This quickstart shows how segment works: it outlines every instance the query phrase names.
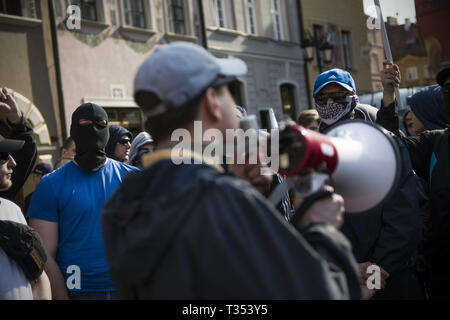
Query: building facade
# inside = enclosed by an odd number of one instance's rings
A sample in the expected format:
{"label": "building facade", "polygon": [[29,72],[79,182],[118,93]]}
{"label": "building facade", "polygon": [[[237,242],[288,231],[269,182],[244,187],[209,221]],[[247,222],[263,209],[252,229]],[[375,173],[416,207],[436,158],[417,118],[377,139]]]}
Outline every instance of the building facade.
{"label": "building facade", "polygon": [[[373,91],[372,79],[371,64],[369,53],[370,47],[368,40],[367,17],[364,12],[362,0],[342,0],[338,1],[320,0],[299,0],[301,4],[302,17],[305,39],[309,38],[317,44],[314,51],[314,58],[308,65],[308,78],[311,88],[320,72],[336,67],[349,71],[354,79],[356,84],[357,92],[361,94]],[[329,64],[325,64],[324,52],[320,50],[320,43],[326,42],[332,46],[332,56]]]}
{"label": "building facade", "polygon": [[370,60],[370,64],[372,87],[372,92],[382,91],[383,89],[382,85],[380,72],[383,68],[383,62],[385,59],[385,54],[383,45],[381,32],[380,29],[372,29],[368,29],[367,34],[370,47],[369,56]]}
{"label": "building facade", "polygon": [[418,26],[407,19],[404,25],[398,25],[396,18],[388,17],[386,27],[394,61],[399,66],[402,77],[400,87],[407,87],[405,88],[428,86],[436,83],[434,73],[432,70],[437,68],[430,65],[430,55],[427,49],[425,41],[421,34]]}
{"label": "building facade", "polygon": [[[199,25],[196,1],[190,0],[110,0],[106,1],[54,0],[54,6],[58,53],[61,75],[66,132],[70,131],[71,113],[83,102],[92,102],[102,106],[107,112],[111,124],[120,124],[136,134],[143,130],[141,114],[133,99],[133,82],[136,71],[147,56],[156,45],[174,41],[188,41],[200,44],[198,36]],[[74,17],[81,13],[81,21],[77,27]],[[73,12],[71,5],[77,5],[81,12]]]}
{"label": "building facade", "polygon": [[281,119],[288,117],[295,120],[300,112],[310,107],[308,103],[305,81],[304,65],[300,43],[300,29],[298,15],[298,3],[294,0],[268,0],[264,1],[252,0],[202,0],[206,35],[206,45],[209,51],[219,57],[237,57],[245,61],[248,66],[248,74],[238,80],[231,89],[237,103],[245,107],[250,114],[254,114],[260,119],[264,118],[268,109],[272,108],[277,118]]}

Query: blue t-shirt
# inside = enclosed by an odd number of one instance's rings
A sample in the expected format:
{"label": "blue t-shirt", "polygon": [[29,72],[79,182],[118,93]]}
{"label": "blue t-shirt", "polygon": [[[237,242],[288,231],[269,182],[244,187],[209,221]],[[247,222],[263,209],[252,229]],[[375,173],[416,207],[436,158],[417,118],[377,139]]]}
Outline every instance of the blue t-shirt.
{"label": "blue t-shirt", "polygon": [[[100,216],[103,207],[113,193],[121,184],[126,174],[139,169],[108,158],[104,166],[96,172],[87,174],[72,161],[44,177],[35,190],[27,216],[29,217],[58,223],[59,229],[59,237],[56,261],[60,268],[68,289],[72,291],[113,291],[114,289],[110,278],[108,266],[105,255],[102,235],[101,231]],[[77,272],[80,276],[77,283]]]}

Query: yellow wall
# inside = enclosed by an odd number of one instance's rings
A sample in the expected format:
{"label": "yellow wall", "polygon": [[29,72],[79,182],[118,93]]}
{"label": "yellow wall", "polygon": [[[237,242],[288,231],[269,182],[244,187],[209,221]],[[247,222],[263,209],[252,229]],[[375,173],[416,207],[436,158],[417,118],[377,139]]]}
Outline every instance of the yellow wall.
{"label": "yellow wall", "polygon": [[[350,72],[355,81],[358,92],[367,92],[372,91],[372,83],[370,65],[370,60],[367,54],[365,56],[361,53],[362,49],[368,45],[366,24],[367,19],[364,13],[362,0],[341,0],[337,1],[321,0],[301,0],[303,15],[303,22],[305,31],[309,30],[312,35],[313,29],[313,24],[328,24],[335,25],[338,33],[340,34],[341,30],[346,30],[351,32],[352,37],[351,41],[352,55],[352,61],[354,66]],[[315,80],[319,74],[319,69],[315,60],[308,62],[309,82],[312,91]],[[323,67],[324,70],[334,67],[343,67],[342,63]],[[339,56],[342,61],[342,43],[340,39],[339,44]]]}
{"label": "yellow wall", "polygon": [[[425,75],[424,67],[428,62],[428,57],[424,56],[425,57],[420,57],[408,55],[394,63],[398,64],[401,72],[402,79],[400,87],[405,87],[426,86],[431,85],[436,83],[430,72],[428,79]],[[415,81],[407,81],[407,69],[411,67],[416,67],[418,79]]]}

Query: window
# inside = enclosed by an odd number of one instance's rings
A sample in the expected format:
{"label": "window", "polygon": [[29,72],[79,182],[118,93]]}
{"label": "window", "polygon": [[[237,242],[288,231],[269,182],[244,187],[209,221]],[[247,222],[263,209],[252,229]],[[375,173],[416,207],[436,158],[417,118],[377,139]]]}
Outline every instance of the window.
{"label": "window", "polygon": [[256,35],[257,34],[256,19],[255,9],[254,0],[245,0],[246,11],[247,25],[247,33]]}
{"label": "window", "polygon": [[324,58],[324,52],[320,49],[320,45],[323,41],[323,26],[319,25],[313,25],[313,35],[314,41],[317,45],[315,47],[316,53],[317,65],[319,68],[320,71],[321,69],[323,64]]}
{"label": "window", "polygon": [[231,15],[231,27],[232,29],[236,29],[237,28],[236,23],[235,11],[234,4],[234,0],[229,0],[229,3]]}
{"label": "window", "polygon": [[21,16],[33,18],[37,18],[37,10],[35,0],[0,0],[0,13],[11,15]]}
{"label": "window", "polygon": [[406,81],[411,82],[417,81],[418,79],[418,74],[417,67],[415,66],[411,67],[406,68]]}
{"label": "window", "polygon": [[123,7],[125,20],[125,24],[131,26],[141,28],[147,28],[144,0],[123,0]]}
{"label": "window", "polygon": [[288,115],[292,120],[296,120],[296,113],[295,96],[294,91],[295,87],[293,85],[289,84],[282,84],[280,87],[280,91],[282,104],[282,108],[283,114]]}
{"label": "window", "polygon": [[185,12],[184,7],[184,0],[168,0],[168,14],[169,32],[179,34],[186,34]]}
{"label": "window", "polygon": [[0,0],[0,12],[5,14],[22,16],[22,14],[21,1],[13,0]]}
{"label": "window", "polygon": [[284,40],[283,33],[282,23],[280,9],[280,0],[272,0],[272,13],[273,19],[274,31],[275,39],[278,40]]}
{"label": "window", "polygon": [[94,21],[98,21],[98,9],[97,4],[95,0],[70,0],[71,4],[79,6],[81,10],[81,19],[86,20]]}
{"label": "window", "polygon": [[373,54],[372,57],[372,73],[375,74],[379,74],[380,70],[380,68],[379,59],[377,54]]}
{"label": "window", "polygon": [[346,31],[342,31],[341,36],[342,34],[342,40],[344,64],[344,69],[348,69],[346,70],[352,69],[351,49],[350,44],[351,46],[350,37],[350,32]]}
{"label": "window", "polygon": [[216,16],[217,26],[222,28],[226,28],[227,27],[225,10],[224,1],[225,0],[214,0],[215,7],[216,11]]}
{"label": "window", "polygon": [[103,107],[107,113],[109,121],[109,124],[114,124],[119,125],[127,129],[132,133],[134,137],[142,131],[143,131],[143,120],[141,116],[140,110],[137,108],[119,108]]}

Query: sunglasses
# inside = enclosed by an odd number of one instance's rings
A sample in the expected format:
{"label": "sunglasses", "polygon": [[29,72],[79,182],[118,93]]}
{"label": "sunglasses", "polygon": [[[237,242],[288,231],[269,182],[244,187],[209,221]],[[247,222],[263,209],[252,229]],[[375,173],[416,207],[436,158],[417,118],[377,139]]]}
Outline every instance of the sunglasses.
{"label": "sunglasses", "polygon": [[322,99],[326,100],[330,99],[337,100],[344,99],[348,96],[353,95],[353,92],[347,91],[337,91],[339,92],[335,92],[326,94],[319,94],[321,93],[316,94],[312,97],[317,100],[318,99],[322,100]]}
{"label": "sunglasses", "polygon": [[124,146],[128,144],[131,144],[131,140],[129,139],[121,139],[117,142],[120,144]]}
{"label": "sunglasses", "polygon": [[0,161],[6,161],[10,158],[9,157],[10,154],[6,152],[0,152]]}

